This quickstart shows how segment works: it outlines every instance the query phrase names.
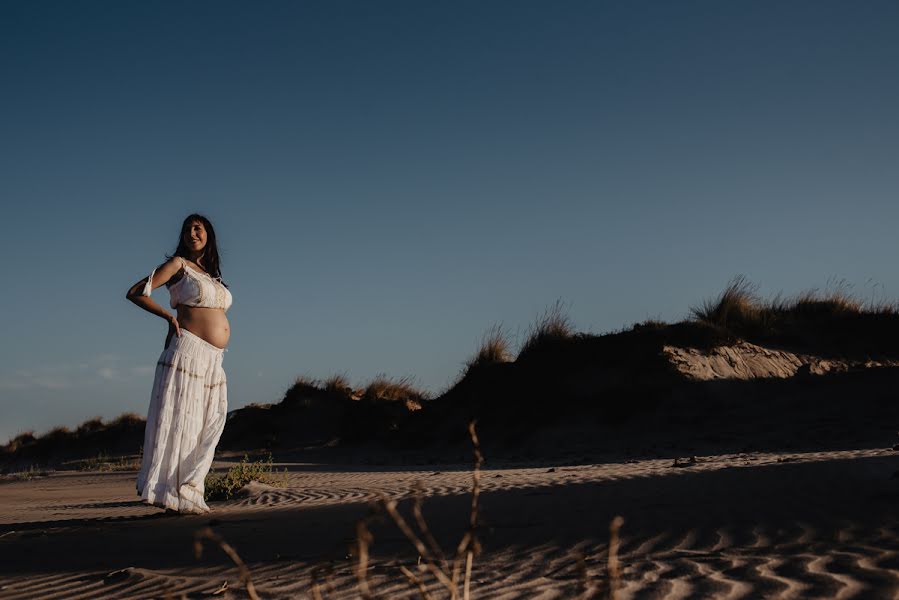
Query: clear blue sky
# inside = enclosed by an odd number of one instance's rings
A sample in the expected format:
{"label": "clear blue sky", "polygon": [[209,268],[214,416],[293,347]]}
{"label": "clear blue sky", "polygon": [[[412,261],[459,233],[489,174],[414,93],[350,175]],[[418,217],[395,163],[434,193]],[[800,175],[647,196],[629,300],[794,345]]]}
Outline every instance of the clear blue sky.
{"label": "clear blue sky", "polygon": [[21,430],[76,424],[93,415],[146,414],[154,369],[167,324],[124,300],[124,292],[174,250],[181,220],[195,210],[210,216],[219,236],[224,277],[234,296],[231,345],[224,362],[229,381],[229,408],[278,400],[296,376],[346,373],[358,385],[378,374],[410,376],[435,393],[450,384],[486,329],[497,321],[523,331],[547,305],[561,297],[578,329],[600,333],[649,318],[677,320],[740,272],[759,284],[763,293],[793,293],[843,277],[862,295],[899,296],[899,117],[899,2],[688,2],[366,2],[115,2],[8,1],[0,4],[0,242],[3,291],[0,318],[0,443]]}

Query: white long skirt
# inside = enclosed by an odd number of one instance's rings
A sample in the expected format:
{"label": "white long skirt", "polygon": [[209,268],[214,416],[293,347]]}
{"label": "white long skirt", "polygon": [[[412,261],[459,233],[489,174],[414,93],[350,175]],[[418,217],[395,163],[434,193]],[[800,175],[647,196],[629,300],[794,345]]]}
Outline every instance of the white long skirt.
{"label": "white long skirt", "polygon": [[186,513],[206,513],[210,510],[204,499],[205,478],[211,466],[216,446],[223,431],[227,414],[227,393],[226,378],[222,366],[224,351],[182,328],[180,336],[173,336],[157,363],[145,431],[142,462],[136,484],[137,494],[146,503]]}

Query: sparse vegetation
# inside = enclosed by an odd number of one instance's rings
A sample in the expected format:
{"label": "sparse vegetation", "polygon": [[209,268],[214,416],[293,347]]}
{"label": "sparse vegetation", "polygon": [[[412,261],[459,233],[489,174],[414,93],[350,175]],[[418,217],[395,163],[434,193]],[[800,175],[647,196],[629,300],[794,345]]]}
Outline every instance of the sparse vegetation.
{"label": "sparse vegetation", "polygon": [[511,362],[513,358],[509,333],[501,324],[496,324],[486,331],[482,338],[478,352],[466,364],[465,372],[469,372],[473,369],[493,364]]}
{"label": "sparse vegetation", "polygon": [[757,292],[758,287],[741,275],[732,279],[721,294],[715,300],[707,300],[690,310],[693,321],[711,326],[730,336],[797,346],[806,351],[843,352],[867,352],[872,355],[893,353],[899,350],[895,334],[899,332],[899,306],[893,303],[865,301],[851,294],[851,286],[843,280],[831,282],[824,290],[812,289],[788,299],[779,294],[768,300],[762,299]]}
{"label": "sparse vegetation", "polygon": [[229,468],[226,472],[222,473],[211,471],[206,476],[204,497],[205,501],[231,499],[238,490],[252,481],[283,488],[287,485],[287,472],[286,467],[283,472],[273,471],[273,456],[269,453],[266,460],[250,462],[249,458],[246,453],[243,459],[236,465]]}
{"label": "sparse vegetation", "polygon": [[421,403],[426,399],[426,395],[414,386],[412,379],[407,377],[397,378],[390,378],[383,374],[379,374],[364,389],[362,393],[362,400],[370,402],[403,402],[411,410],[421,409]]}
{"label": "sparse vegetation", "polygon": [[353,394],[353,390],[345,374],[335,374],[324,381],[324,390],[329,393],[337,395],[341,395],[341,394],[349,396]]}
{"label": "sparse vegetation", "polygon": [[[519,440],[554,421],[592,416],[604,423],[615,423],[659,406],[682,381],[664,356],[663,347],[688,348],[704,352],[741,341],[841,364],[893,363],[899,361],[899,304],[860,299],[843,280],[829,283],[822,292],[816,289],[790,297],[760,298],[757,286],[741,275],[731,280],[719,295],[692,308],[688,318],[672,324],[650,319],[626,329],[599,335],[577,332],[561,299],[546,308],[530,327],[516,358],[513,354],[510,334],[499,324],[486,331],[475,354],[466,361],[458,379],[433,398],[408,377],[394,378],[381,374],[363,386],[353,386],[345,373],[319,379],[304,374],[295,380],[280,402],[247,405],[231,412],[218,447],[223,450],[316,448],[380,441],[398,448],[432,444],[440,440],[458,443],[457,424],[478,417],[489,437],[502,443]],[[0,466],[9,471],[32,465],[54,466],[62,461],[77,461],[78,468],[111,469],[134,467],[124,457],[135,455],[143,439],[144,419],[128,412],[108,422],[93,416],[73,430],[59,426],[38,437],[33,431],[21,432],[0,449]]]}
{"label": "sparse vegetation", "polygon": [[567,340],[574,336],[576,332],[572,322],[562,301],[558,299],[551,305],[537,318],[528,331],[527,337],[518,354],[519,360],[528,355],[532,354],[537,350],[561,341]]}
{"label": "sparse vegetation", "polygon": [[99,416],[88,419],[72,430],[64,426],[57,426],[39,436],[30,431],[20,433],[0,448],[0,464],[8,468],[17,468],[30,463],[45,465],[60,465],[68,462],[67,468],[71,468],[72,461],[82,461],[76,468],[94,468],[104,464],[106,468],[130,469],[128,457],[138,454],[143,437],[145,420],[137,414],[128,412],[105,423]]}
{"label": "sparse vegetation", "polygon": [[62,463],[64,467],[69,468],[86,471],[122,471],[139,470],[142,462],[143,449],[142,445],[139,454],[135,456],[110,456],[105,452],[102,451],[94,457],[72,461]]}
{"label": "sparse vegetation", "polygon": [[5,474],[0,474],[0,482],[5,481],[25,481],[47,476],[50,474],[50,471],[45,469],[40,468],[34,465],[30,465],[26,469],[20,470]]}
{"label": "sparse vegetation", "polygon": [[764,319],[765,308],[762,304],[757,294],[757,286],[741,275],[732,279],[716,300],[705,300],[699,306],[691,307],[690,311],[694,319],[726,329],[730,326],[736,328],[747,328],[761,326]]}

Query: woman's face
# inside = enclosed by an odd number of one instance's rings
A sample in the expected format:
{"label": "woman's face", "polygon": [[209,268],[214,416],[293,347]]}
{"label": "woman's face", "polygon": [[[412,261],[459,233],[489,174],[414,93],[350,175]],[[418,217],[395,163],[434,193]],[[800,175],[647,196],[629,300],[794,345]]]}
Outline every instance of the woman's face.
{"label": "woman's face", "polygon": [[193,252],[201,253],[205,247],[207,242],[207,234],[204,225],[198,221],[193,221],[189,226],[187,231],[185,233],[185,243]]}

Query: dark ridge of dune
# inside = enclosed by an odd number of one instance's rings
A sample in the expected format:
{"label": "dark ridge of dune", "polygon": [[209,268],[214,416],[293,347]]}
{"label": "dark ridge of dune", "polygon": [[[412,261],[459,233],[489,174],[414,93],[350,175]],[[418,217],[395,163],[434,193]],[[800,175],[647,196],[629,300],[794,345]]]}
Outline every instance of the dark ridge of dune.
{"label": "dark ridge of dune", "polygon": [[[466,446],[465,423],[476,418],[493,456],[516,455],[543,439],[539,453],[618,450],[622,448],[687,449],[703,443],[724,451],[745,447],[793,448],[809,442],[800,431],[807,419],[830,419],[841,424],[829,439],[813,441],[835,449],[866,436],[888,437],[884,423],[897,422],[891,392],[899,381],[899,315],[894,309],[862,309],[844,299],[817,299],[806,296],[792,303],[762,303],[728,289],[719,301],[694,310],[696,319],[673,324],[646,322],[628,330],[601,335],[575,333],[555,314],[540,323],[515,360],[509,360],[500,347],[481,352],[449,390],[431,400],[404,381],[378,378],[363,390],[353,390],[340,376],[324,383],[300,378],[277,404],[251,405],[231,411],[218,449],[225,451],[260,450],[283,451],[373,444],[393,450],[438,451]],[[74,459],[139,453],[145,421],[137,415],[124,415],[109,423],[93,418],[72,431],[60,426],[41,436],[24,432],[0,448],[0,470],[32,464],[57,466]]]}
{"label": "dark ridge of dune", "polygon": [[[543,456],[555,453],[602,452],[685,454],[696,448],[721,451],[857,447],[861,444],[893,445],[899,409],[892,392],[899,387],[899,370],[891,360],[857,362],[799,355],[740,342],[703,349],[668,345],[677,341],[677,326],[671,326],[675,335],[656,328],[602,336],[577,336],[514,362],[481,365],[471,370],[442,396],[416,404],[355,397],[351,391],[330,391],[306,384],[293,386],[278,404],[252,405],[231,411],[218,449],[222,451],[259,450],[285,451],[373,444],[396,451],[425,450],[438,456],[443,449],[455,457],[466,447],[465,424],[475,418],[493,458]],[[143,438],[144,420],[132,414],[105,424],[94,418],[71,432],[59,427],[43,436],[20,435],[0,450],[0,464],[7,470],[32,463],[65,468],[64,462],[93,457],[138,454]],[[819,431],[812,439],[805,431]]]}

